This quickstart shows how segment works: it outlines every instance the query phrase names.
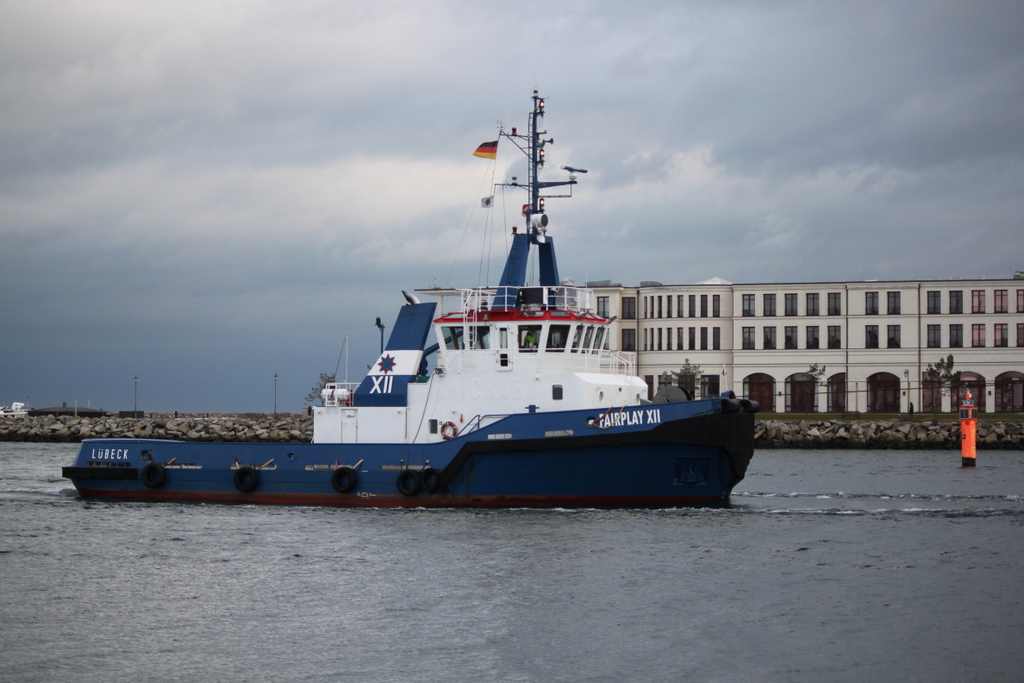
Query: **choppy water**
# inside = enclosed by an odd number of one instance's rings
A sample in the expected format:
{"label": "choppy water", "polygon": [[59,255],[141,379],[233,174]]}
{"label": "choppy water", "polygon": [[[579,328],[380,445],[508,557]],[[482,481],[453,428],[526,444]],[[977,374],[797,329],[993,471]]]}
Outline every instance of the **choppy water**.
{"label": "choppy water", "polygon": [[979,452],[979,468],[961,471],[958,451],[760,451],[728,509],[641,511],[402,511],[83,502],[59,473],[77,450],[74,445],[0,444],[0,681],[409,681],[1018,681],[1024,662],[1024,452]]}

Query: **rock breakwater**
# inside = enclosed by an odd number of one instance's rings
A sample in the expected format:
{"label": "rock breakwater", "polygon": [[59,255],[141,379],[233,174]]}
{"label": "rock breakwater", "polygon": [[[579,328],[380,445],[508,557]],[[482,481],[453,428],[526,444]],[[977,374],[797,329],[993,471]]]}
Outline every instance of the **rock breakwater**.
{"label": "rock breakwater", "polygon": [[[755,427],[755,448],[885,449],[961,449],[960,423],[953,419],[944,421],[879,421],[863,420],[851,422],[837,420],[829,421],[801,421],[761,420]],[[979,421],[977,425],[977,448],[982,449],[1024,449],[1024,424],[1012,422],[989,422]]]}
{"label": "rock breakwater", "polygon": [[13,418],[0,418],[0,441],[53,442],[77,442],[93,438],[139,438],[207,442],[217,441],[244,442],[307,442],[312,440],[312,417],[296,414],[282,414],[270,415],[252,414],[170,415],[155,414],[142,418],[123,418],[112,416],[91,418],[68,416],[44,416]]}

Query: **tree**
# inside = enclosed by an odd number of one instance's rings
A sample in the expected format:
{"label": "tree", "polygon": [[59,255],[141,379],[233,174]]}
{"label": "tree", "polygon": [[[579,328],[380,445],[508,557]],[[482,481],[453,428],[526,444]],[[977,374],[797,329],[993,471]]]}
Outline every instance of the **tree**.
{"label": "tree", "polygon": [[327,384],[335,381],[335,374],[320,373],[319,383],[313,387],[309,395],[305,396],[305,402],[308,406],[321,400],[321,393]]}
{"label": "tree", "polygon": [[959,388],[961,381],[961,371],[954,371],[954,358],[951,354],[945,359],[939,359],[936,363],[928,365],[925,371],[925,382],[931,386],[939,389],[942,395],[948,395]]}
{"label": "tree", "polygon": [[821,384],[822,377],[823,377],[826,371],[826,366],[821,364],[820,368],[817,363],[813,363],[808,369],[807,374],[811,375],[814,378],[815,384]]}
{"label": "tree", "polygon": [[688,392],[690,396],[694,396],[697,384],[702,375],[702,370],[701,366],[695,364],[691,364],[687,358],[680,371],[671,373],[675,376],[677,386]]}

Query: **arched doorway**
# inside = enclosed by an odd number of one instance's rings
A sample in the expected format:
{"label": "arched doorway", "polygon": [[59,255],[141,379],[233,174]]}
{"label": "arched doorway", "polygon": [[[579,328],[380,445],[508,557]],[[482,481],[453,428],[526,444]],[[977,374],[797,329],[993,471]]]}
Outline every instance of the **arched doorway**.
{"label": "arched doorway", "polygon": [[975,405],[979,413],[986,412],[986,400],[987,380],[982,376],[976,372],[961,372],[959,387],[952,394],[952,410],[955,412],[959,410],[962,401],[966,396],[967,392],[971,393]]}
{"label": "arched doorway", "polygon": [[1009,371],[996,376],[994,383],[994,412],[1024,412],[1024,373],[1013,371]]}
{"label": "arched doorway", "polygon": [[921,378],[922,405],[919,412],[926,413],[938,413],[942,412],[942,390],[939,383],[933,379],[928,373],[922,373]]}
{"label": "arched doorway", "polygon": [[772,376],[764,373],[755,373],[746,377],[743,381],[743,393],[746,398],[758,402],[762,411],[769,412],[775,412],[775,381]]}
{"label": "arched doorway", "polygon": [[814,377],[807,373],[796,373],[786,378],[785,383],[785,412],[797,412],[801,413],[816,412],[816,382]]}
{"label": "arched doorway", "polygon": [[891,373],[881,372],[867,377],[868,394],[867,412],[900,413],[900,379]]}
{"label": "arched doorway", "polygon": [[846,373],[838,373],[829,377],[827,385],[828,407],[828,412],[846,412]]}

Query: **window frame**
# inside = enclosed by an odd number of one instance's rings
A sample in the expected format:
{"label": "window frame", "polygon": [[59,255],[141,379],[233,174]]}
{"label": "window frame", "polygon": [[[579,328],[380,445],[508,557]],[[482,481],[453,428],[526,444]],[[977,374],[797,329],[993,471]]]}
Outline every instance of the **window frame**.
{"label": "window frame", "polygon": [[879,315],[879,292],[875,291],[871,291],[869,292],[865,292],[865,315]]}

